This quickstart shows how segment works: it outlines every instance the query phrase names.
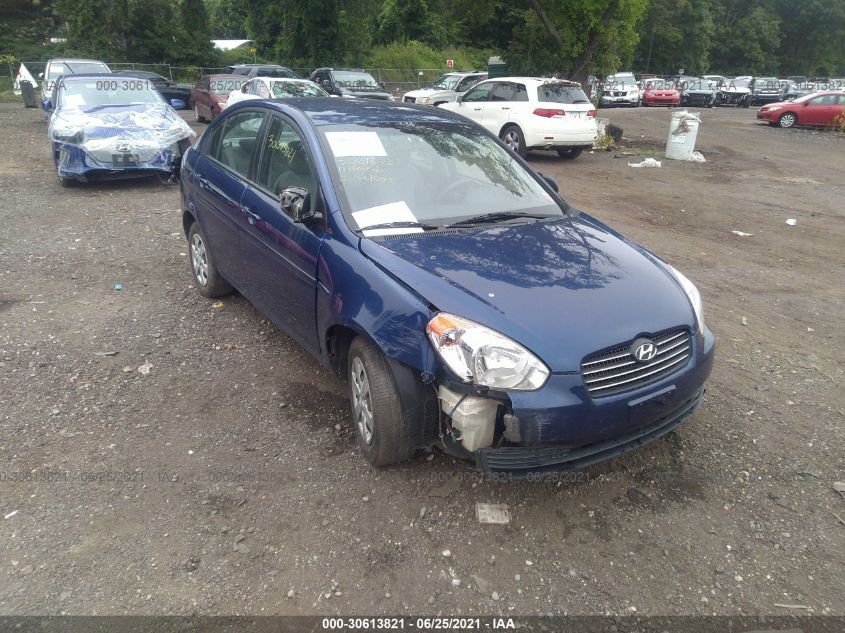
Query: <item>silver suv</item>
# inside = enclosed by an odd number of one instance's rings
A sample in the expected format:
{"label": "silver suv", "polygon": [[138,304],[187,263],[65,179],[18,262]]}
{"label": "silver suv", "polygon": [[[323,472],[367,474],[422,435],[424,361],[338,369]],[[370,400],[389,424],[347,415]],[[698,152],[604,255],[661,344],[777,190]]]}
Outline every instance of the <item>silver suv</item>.
{"label": "silver suv", "polygon": [[462,95],[480,81],[488,78],[488,73],[481,71],[457,71],[444,74],[429,87],[408,92],[403,97],[404,102],[436,106],[448,102],[455,102],[458,96]]}

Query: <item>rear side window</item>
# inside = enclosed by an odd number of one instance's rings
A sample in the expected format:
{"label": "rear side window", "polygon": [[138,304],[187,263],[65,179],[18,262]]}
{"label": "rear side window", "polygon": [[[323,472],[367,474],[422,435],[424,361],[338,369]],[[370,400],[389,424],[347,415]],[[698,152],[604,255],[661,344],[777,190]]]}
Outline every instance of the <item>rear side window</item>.
{"label": "rear side window", "polygon": [[257,138],[264,116],[263,112],[253,111],[247,111],[228,117],[225,122],[218,142],[214,138],[211,150],[212,156],[223,165],[243,177],[248,178],[253,156],[256,150]]}
{"label": "rear side window", "polygon": [[283,78],[292,78],[294,77],[293,73],[287,70],[282,68],[277,68],[269,67],[267,68],[262,68],[259,74],[264,77]]}
{"label": "rear side window", "polygon": [[538,101],[565,104],[589,104],[589,100],[581,88],[577,86],[560,83],[548,83],[542,85],[537,88]]}
{"label": "rear side window", "polygon": [[527,91],[525,85],[517,83],[499,83],[490,95],[490,101],[506,101],[510,102],[519,101],[528,101]]}

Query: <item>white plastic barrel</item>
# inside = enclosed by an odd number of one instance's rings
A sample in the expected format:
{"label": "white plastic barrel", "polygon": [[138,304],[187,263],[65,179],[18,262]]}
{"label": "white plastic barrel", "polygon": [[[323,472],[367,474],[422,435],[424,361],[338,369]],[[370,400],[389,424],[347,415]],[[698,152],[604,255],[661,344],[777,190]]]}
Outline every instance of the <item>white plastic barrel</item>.
{"label": "white plastic barrel", "polygon": [[673,112],[670,124],[665,153],[666,159],[685,160],[690,160],[694,151],[700,120],[700,114],[687,112],[686,110]]}

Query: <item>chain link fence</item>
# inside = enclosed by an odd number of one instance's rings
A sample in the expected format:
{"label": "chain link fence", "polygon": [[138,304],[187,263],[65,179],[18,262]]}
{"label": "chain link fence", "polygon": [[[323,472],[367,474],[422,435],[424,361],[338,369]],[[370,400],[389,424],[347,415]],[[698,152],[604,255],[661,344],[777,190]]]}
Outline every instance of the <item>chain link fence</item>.
{"label": "chain link fence", "polygon": [[[444,70],[428,68],[416,69],[364,68],[391,93],[398,97],[408,91],[428,86],[444,73]],[[227,67],[181,67],[164,63],[158,64],[122,62],[106,62],[110,69],[117,71],[133,70],[153,72],[180,83],[194,83],[202,76],[210,74],[221,74],[229,72]],[[40,74],[45,71],[46,61],[23,61],[27,68],[36,80],[41,80]],[[290,69],[306,79],[316,68],[310,67],[296,67]],[[11,77],[8,83],[10,89],[15,76],[10,66]],[[3,77],[0,81],[0,88],[7,83]]]}

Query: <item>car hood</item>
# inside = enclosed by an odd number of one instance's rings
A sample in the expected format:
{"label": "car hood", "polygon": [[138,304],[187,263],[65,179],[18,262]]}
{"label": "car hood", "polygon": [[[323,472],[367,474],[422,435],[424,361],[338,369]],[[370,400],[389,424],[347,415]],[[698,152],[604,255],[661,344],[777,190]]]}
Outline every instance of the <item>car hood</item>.
{"label": "car hood", "polygon": [[125,105],[89,107],[64,107],[54,112],[51,118],[48,133],[50,139],[66,143],[79,145],[86,149],[89,144],[100,145],[103,139],[138,140],[154,142],[163,147],[169,146],[184,138],[196,136],[190,126],[167,104],[141,104],[129,106]]}
{"label": "car hood", "polygon": [[750,89],[746,87],[739,87],[735,86],[731,87],[730,86],[726,86],[718,89],[720,92],[727,93],[742,94],[746,94],[750,93]]}
{"label": "car hood", "polygon": [[381,99],[388,100],[391,95],[382,89],[371,88],[351,88],[341,87],[340,90],[344,96],[350,96],[374,99]]}
{"label": "car hood", "polygon": [[454,313],[500,331],[534,352],[555,372],[576,372],[584,356],[641,336],[685,326],[695,327],[691,304],[673,276],[657,258],[584,213],[555,220],[515,225],[494,225],[486,228],[402,235],[374,240],[361,238],[360,251],[439,310]]}
{"label": "car hood", "polygon": [[443,94],[447,94],[449,91],[438,89],[426,88],[410,91],[405,95],[418,98],[425,97],[430,97],[436,95]]}

